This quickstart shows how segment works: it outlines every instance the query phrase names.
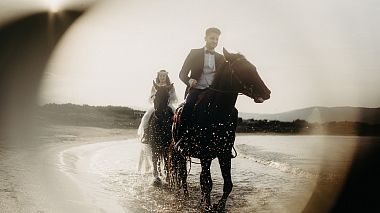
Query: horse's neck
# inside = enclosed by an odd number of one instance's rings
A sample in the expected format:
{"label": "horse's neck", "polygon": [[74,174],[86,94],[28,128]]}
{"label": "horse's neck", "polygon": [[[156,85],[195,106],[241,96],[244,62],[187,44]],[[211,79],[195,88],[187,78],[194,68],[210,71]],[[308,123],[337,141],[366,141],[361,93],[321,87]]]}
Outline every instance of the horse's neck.
{"label": "horse's neck", "polygon": [[168,106],[167,107],[160,109],[161,110],[155,109],[154,114],[155,119],[156,117],[156,123],[166,123],[170,122],[171,124],[171,118],[172,120],[173,113],[172,109]]}
{"label": "horse's neck", "polygon": [[216,90],[213,100],[213,105],[219,110],[223,113],[227,113],[232,112],[236,103],[238,93],[233,93],[234,89],[232,88],[231,87],[231,77],[232,77],[228,68],[229,68],[227,64],[225,64],[219,72],[217,76],[215,78],[213,86]]}
{"label": "horse's neck", "polygon": [[218,93],[216,95],[215,94],[214,105],[217,109],[219,111],[222,113],[228,113],[232,112],[235,106],[237,98],[237,94],[228,94]]}

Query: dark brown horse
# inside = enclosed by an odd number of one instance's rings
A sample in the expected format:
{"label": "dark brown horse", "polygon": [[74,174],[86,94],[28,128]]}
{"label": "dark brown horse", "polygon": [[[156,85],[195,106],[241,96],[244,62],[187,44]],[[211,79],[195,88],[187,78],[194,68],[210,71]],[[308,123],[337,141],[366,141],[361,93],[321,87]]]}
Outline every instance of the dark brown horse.
{"label": "dark brown horse", "polygon": [[[168,154],[169,146],[172,140],[172,122],[173,114],[172,109],[168,106],[169,102],[169,91],[173,88],[173,84],[166,86],[158,86],[154,81],[153,83],[156,90],[154,101],[154,112],[149,120],[148,127],[148,143],[150,144],[152,151],[153,173],[155,180],[154,184],[160,184],[161,182],[159,175],[161,172],[160,164],[163,162],[165,166],[165,171],[168,172]],[[168,175],[165,176],[168,178]]]}
{"label": "dark brown horse", "polygon": [[[241,54],[232,54],[223,49],[224,56],[226,60],[223,66],[218,70],[213,83],[200,97],[196,105],[191,119],[192,123],[186,132],[180,132],[177,127],[180,125],[182,107],[177,108],[173,126],[173,139],[171,154],[171,171],[175,182],[184,189],[185,194],[187,194],[186,177],[187,179],[186,164],[186,157],[200,158],[202,170],[200,176],[201,190],[202,194],[201,205],[202,210],[222,212],[225,210],[225,205],[228,197],[233,187],[231,177],[231,161],[238,115],[238,111],[234,108],[239,92],[251,98],[257,103],[261,103],[265,100],[269,99],[271,91],[267,88],[257,72],[256,67],[252,64]],[[211,203],[210,195],[212,188],[212,182],[210,170],[211,163],[214,158],[218,158],[222,175],[224,180],[223,195],[221,199],[212,208]]]}

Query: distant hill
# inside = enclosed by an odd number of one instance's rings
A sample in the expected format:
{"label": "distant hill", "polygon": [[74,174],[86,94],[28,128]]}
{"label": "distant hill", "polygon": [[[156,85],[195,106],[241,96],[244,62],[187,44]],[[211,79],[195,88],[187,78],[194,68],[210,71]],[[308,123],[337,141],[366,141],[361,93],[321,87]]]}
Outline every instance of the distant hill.
{"label": "distant hill", "polygon": [[116,106],[100,106],[78,105],[67,103],[69,104],[47,104],[39,108],[38,117],[40,121],[53,124],[69,125],[82,126],[90,126],[108,128],[137,128],[139,124],[144,111],[136,110],[128,107]]}
{"label": "distant hill", "polygon": [[263,119],[272,120],[287,121],[287,122],[296,120],[297,119],[304,120],[311,123],[316,122],[323,123],[335,121],[339,122],[342,121],[360,122],[372,124],[376,124],[380,123],[380,108],[349,107],[310,107],[281,113],[273,114],[266,114],[244,113],[239,113],[239,117],[246,119],[265,120]]}
{"label": "distant hill", "polygon": [[[351,135],[380,136],[380,125],[379,120],[380,108],[375,109],[346,107],[335,107],[331,108],[325,107],[313,107],[276,114],[243,114],[239,114],[244,118],[238,120],[237,132],[255,133],[295,134],[318,134],[341,135]],[[119,128],[126,129],[130,128],[134,129],[139,126],[144,111],[136,110],[128,107],[116,106],[100,106],[78,105],[70,104],[47,104],[39,108],[37,116],[37,121],[44,125],[54,124],[78,126],[89,126],[107,128]]]}

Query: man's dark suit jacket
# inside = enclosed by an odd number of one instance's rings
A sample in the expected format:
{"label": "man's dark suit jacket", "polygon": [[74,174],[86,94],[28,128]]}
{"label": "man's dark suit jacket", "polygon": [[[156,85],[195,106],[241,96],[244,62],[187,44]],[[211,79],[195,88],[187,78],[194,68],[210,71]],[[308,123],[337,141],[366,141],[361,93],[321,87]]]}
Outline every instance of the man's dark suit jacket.
{"label": "man's dark suit jacket", "polygon": [[[192,49],[185,60],[185,61],[179,74],[179,77],[187,86],[185,94],[185,98],[189,88],[189,80],[192,79],[199,81],[200,78],[203,72],[204,66],[204,59],[205,51],[204,47],[199,49]],[[220,66],[222,65],[225,60],[223,55],[219,54],[220,53],[215,52],[215,67],[216,71],[218,71]],[[188,76],[190,71],[190,77]]]}

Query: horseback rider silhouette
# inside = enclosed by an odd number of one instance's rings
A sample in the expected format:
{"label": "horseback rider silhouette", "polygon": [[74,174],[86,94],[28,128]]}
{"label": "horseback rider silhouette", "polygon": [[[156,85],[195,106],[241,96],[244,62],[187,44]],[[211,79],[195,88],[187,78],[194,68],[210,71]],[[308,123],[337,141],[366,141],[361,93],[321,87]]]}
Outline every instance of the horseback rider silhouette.
{"label": "horseback rider silhouette", "polygon": [[188,127],[189,123],[190,123],[193,110],[194,107],[200,94],[206,91],[213,81],[216,73],[220,65],[224,64],[224,56],[216,52],[215,49],[218,44],[219,37],[222,32],[217,28],[208,28],[205,33],[205,46],[201,48],[197,49],[192,49],[185,60],[185,61],[179,74],[179,78],[187,85],[185,96],[186,101],[185,101],[181,117],[181,124],[180,129],[184,132]]}
{"label": "horseback rider silhouette", "polygon": [[[187,181],[186,158],[190,157],[200,159],[201,169],[200,179],[201,189],[201,196],[200,209],[209,212],[224,212],[227,200],[232,190],[231,161],[237,155],[232,155],[238,120],[238,111],[235,106],[239,94],[245,95],[253,99],[255,103],[262,103],[270,98],[271,91],[267,87],[259,75],[255,66],[240,53],[232,54],[223,48],[223,56],[214,51],[220,35],[220,30],[216,28],[208,28],[206,32],[205,40],[206,44],[203,48],[191,50],[185,61],[179,76],[184,83],[188,86],[185,94],[186,100],[184,104],[177,109],[173,121],[172,131],[173,135],[170,151],[171,160],[169,169],[174,185],[178,187],[179,192],[183,189],[185,197],[187,193]],[[211,200],[212,181],[210,169],[211,163],[217,157],[223,178],[223,195],[216,204],[212,205]]]}
{"label": "horseback rider silhouette", "polygon": [[[155,95],[157,91],[154,85],[152,85],[151,92],[149,99],[149,101],[152,105],[146,112],[142,118],[141,122],[138,129],[138,135],[140,136],[140,140],[144,143],[147,143],[147,133],[148,123],[151,116],[154,110],[153,104],[155,96]],[[171,83],[168,73],[166,70],[160,70],[157,74],[155,81],[158,86],[163,86],[170,85]],[[170,89],[169,105],[172,109],[174,113],[176,107],[172,106],[177,103],[177,97],[174,86],[173,86],[171,90]]]}

